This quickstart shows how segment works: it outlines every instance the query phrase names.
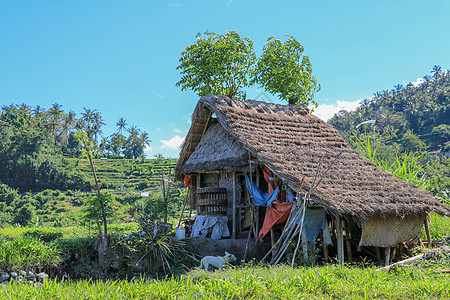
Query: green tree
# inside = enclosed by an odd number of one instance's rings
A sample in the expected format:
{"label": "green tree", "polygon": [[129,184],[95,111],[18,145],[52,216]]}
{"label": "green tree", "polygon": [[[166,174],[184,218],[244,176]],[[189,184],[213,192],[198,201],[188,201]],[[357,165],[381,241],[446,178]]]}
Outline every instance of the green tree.
{"label": "green tree", "polygon": [[28,203],[18,209],[17,213],[15,214],[13,222],[21,225],[22,226],[26,226],[33,218],[34,213],[33,208],[34,207],[30,204]]}
{"label": "green tree", "polygon": [[94,217],[97,224],[100,236],[102,236],[102,231],[99,219],[102,218],[103,222],[104,230],[104,234],[107,235],[107,225],[105,205],[105,199],[100,192],[100,188],[92,158],[93,154],[93,144],[91,139],[89,138],[87,133],[83,131],[78,131],[75,135],[83,146],[84,150],[84,153],[87,157],[89,161],[96,186],[97,192],[97,199],[92,200],[90,204],[92,208],[91,210],[87,210],[87,218],[90,218],[90,213],[96,213]]}
{"label": "green tree", "polygon": [[403,147],[406,152],[422,152],[426,151],[426,146],[424,142],[416,135],[411,131],[409,129],[405,134],[401,141]]}
{"label": "green tree", "polygon": [[255,61],[255,54],[253,50],[253,43],[250,39],[240,36],[236,31],[230,31],[223,35],[206,31],[203,37],[198,33],[196,43],[188,47],[181,53],[180,64],[177,69],[181,70],[182,78],[176,85],[181,86],[182,90],[191,89],[200,96],[204,96],[208,94],[222,95],[226,95],[231,98],[237,97],[245,99],[246,95],[242,88],[249,85],[249,74]]}
{"label": "green tree", "polygon": [[253,82],[259,84],[268,91],[273,94],[277,94],[282,100],[287,100],[290,104],[299,103],[307,105],[311,102],[317,107],[317,103],[312,100],[314,93],[320,91],[320,86],[317,82],[316,78],[312,75],[312,66],[308,56],[303,54],[304,48],[294,37],[288,35],[288,39],[283,43],[278,39],[274,37],[270,37],[267,44],[264,46],[263,53],[257,61],[254,76]]}
{"label": "green tree", "polygon": [[438,126],[437,126],[432,129],[432,136],[434,140],[435,140],[437,144],[446,143],[444,142],[450,141],[450,125],[442,124]]}

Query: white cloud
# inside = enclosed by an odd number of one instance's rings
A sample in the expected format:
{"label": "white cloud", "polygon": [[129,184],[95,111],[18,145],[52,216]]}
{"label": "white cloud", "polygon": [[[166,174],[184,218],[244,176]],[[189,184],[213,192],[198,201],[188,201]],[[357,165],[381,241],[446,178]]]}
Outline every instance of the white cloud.
{"label": "white cloud", "polygon": [[184,137],[180,137],[179,135],[176,135],[169,140],[160,140],[160,141],[163,145],[159,148],[163,149],[174,150],[179,148],[184,140]]}
{"label": "white cloud", "polygon": [[173,127],[172,127],[172,130],[177,133],[181,133],[184,131],[177,128]]}
{"label": "white cloud", "polygon": [[414,82],[412,82],[412,85],[416,87],[419,86],[424,82],[426,81],[422,78],[416,78],[418,79]]}
{"label": "white cloud", "polygon": [[158,127],[159,128],[156,128],[157,133],[158,132],[162,131],[162,129]]}
{"label": "white cloud", "polygon": [[355,101],[339,101],[338,100],[336,104],[319,104],[319,106],[318,107],[314,109],[313,114],[317,116],[323,120],[326,121],[332,117],[338,112],[342,110],[352,111],[356,109],[356,108],[360,106],[361,100],[357,100]]}
{"label": "white cloud", "polygon": [[226,5],[227,6],[232,5],[230,4],[234,1],[232,0],[228,0],[228,1]]}
{"label": "white cloud", "polygon": [[165,99],[166,97],[160,94],[156,94],[156,96],[160,99]]}
{"label": "white cloud", "polygon": [[145,149],[144,147],[144,152],[146,155],[147,156],[151,154],[150,152],[152,151],[152,146],[146,145]]}

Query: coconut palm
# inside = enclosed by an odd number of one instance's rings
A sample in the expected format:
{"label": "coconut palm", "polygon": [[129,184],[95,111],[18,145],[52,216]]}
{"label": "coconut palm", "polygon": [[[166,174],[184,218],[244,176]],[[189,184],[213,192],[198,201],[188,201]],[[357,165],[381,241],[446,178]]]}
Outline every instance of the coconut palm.
{"label": "coconut palm", "polygon": [[123,129],[127,130],[126,129],[127,124],[128,125],[126,122],[126,118],[125,120],[122,116],[118,121],[117,123],[116,121],[116,125],[118,128],[118,133],[121,134],[122,134]]}

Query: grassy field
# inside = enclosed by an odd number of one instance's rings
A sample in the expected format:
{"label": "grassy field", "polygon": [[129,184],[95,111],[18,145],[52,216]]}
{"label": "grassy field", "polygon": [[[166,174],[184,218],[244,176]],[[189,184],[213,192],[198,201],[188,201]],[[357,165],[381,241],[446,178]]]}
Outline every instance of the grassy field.
{"label": "grassy field", "polygon": [[[115,191],[120,192],[132,190],[142,190],[159,191],[160,187],[160,180],[163,174],[166,179],[170,173],[172,177],[178,159],[110,159],[104,160],[98,159],[94,159],[94,163],[99,181],[100,185],[104,188]],[[91,173],[91,168],[87,159],[80,159],[68,158],[66,168],[79,174],[88,179],[93,187],[94,183]]]}
{"label": "grassy field", "polygon": [[378,271],[374,268],[340,267],[333,264],[321,267],[305,268],[292,268],[284,266],[273,267],[254,266],[211,272],[195,270],[179,278],[169,278],[165,280],[98,281],[71,281],[61,282],[51,281],[41,286],[23,285],[13,283],[0,289],[0,299],[407,299],[450,299],[450,281],[447,275],[436,270],[444,265],[438,265],[426,268],[403,268],[392,271]]}

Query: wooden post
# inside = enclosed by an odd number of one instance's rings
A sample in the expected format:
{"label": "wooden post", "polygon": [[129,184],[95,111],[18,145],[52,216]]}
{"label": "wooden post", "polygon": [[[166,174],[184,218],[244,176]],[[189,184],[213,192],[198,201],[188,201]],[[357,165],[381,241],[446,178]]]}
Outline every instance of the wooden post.
{"label": "wooden post", "polygon": [[302,241],[302,248],[304,257],[304,261],[307,262],[308,262],[308,243],[306,238],[306,234],[305,234],[302,232],[300,232],[299,235],[301,235]]}
{"label": "wooden post", "polygon": [[385,266],[389,265],[390,259],[390,255],[391,247],[385,247]]}
{"label": "wooden post", "polygon": [[424,221],[425,229],[427,238],[428,248],[431,248],[432,244],[431,246],[431,238],[429,224],[429,218],[430,216],[427,212],[427,214]]}
{"label": "wooden post", "polygon": [[164,174],[163,169],[161,169],[161,179],[162,189],[164,204],[164,223],[167,223],[167,213],[168,215],[167,207],[168,205],[166,195],[165,189]]}
{"label": "wooden post", "polygon": [[351,242],[350,227],[348,222],[346,222],[346,243],[347,251],[348,261],[351,263],[353,261],[352,257]]}
{"label": "wooden post", "polygon": [[234,170],[232,174],[233,176],[233,199],[232,218],[232,239],[235,239],[236,237],[236,173]]}
{"label": "wooden post", "polygon": [[342,220],[340,216],[336,216],[336,220],[337,226],[336,224],[337,238],[337,251],[339,264],[343,265],[344,263],[344,250],[343,235],[343,231]]}
{"label": "wooden post", "polygon": [[[271,245],[272,249],[275,243],[275,236],[274,229],[272,228],[270,229],[271,237]],[[275,250],[274,248],[272,251],[272,258],[274,258],[275,254],[276,256]]]}

